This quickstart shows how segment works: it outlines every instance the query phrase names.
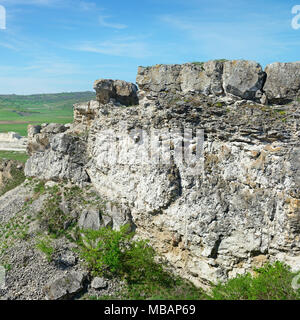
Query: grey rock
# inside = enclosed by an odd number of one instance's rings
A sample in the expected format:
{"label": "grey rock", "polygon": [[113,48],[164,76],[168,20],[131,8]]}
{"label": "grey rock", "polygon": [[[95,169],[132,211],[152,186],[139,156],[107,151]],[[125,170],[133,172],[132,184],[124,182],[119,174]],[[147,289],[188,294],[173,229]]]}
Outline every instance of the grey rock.
{"label": "grey rock", "polygon": [[71,299],[72,297],[83,289],[84,279],[85,281],[86,275],[82,272],[75,272],[73,271],[51,282],[45,286],[44,290],[46,297],[46,299],[51,300],[60,300]]}
{"label": "grey rock", "polygon": [[59,259],[59,263],[67,267],[70,267],[75,265],[76,263],[76,259],[75,255],[71,252],[64,252],[64,253],[60,255]]}
{"label": "grey rock", "polygon": [[138,67],[138,73],[136,78],[136,82],[141,90],[148,91],[158,92],[166,90],[173,92],[180,90],[180,85],[179,76],[180,78],[181,65],[156,65],[152,67]]}
{"label": "grey rock", "polygon": [[[45,149],[45,144],[40,141],[39,136],[35,141],[40,143],[41,147],[31,148],[31,152],[34,152],[31,158],[26,162],[25,169],[25,175],[29,177],[38,177],[41,179],[59,181],[57,180],[68,179],[79,184],[81,184],[89,180],[84,167],[86,163],[86,144],[80,138],[64,133],[59,133],[55,135],[45,135],[45,133],[41,133],[47,142],[47,146]],[[42,149],[44,153],[41,152]],[[29,145],[31,145],[30,141]]]}
{"label": "grey rock", "polygon": [[222,85],[223,64],[224,63],[216,60],[212,60],[199,65],[190,63],[182,65],[180,76],[180,80],[181,90],[184,92],[195,91],[200,92],[207,95],[212,94],[218,96],[224,93]]}
{"label": "grey rock", "polygon": [[108,285],[107,281],[104,278],[96,277],[92,280],[91,285],[91,287],[97,290],[101,289],[105,289]]}
{"label": "grey rock", "polygon": [[279,104],[294,100],[300,97],[300,62],[282,63],[276,62],[266,66],[265,71],[267,75],[266,84],[265,82],[264,90],[267,96],[268,100],[272,103],[279,103]]}
{"label": "grey rock", "polygon": [[226,94],[232,94],[239,97],[243,99],[252,100],[259,100],[260,97],[258,95],[261,91],[263,87],[266,75],[263,71],[261,66],[257,62],[253,61],[239,60],[235,60],[233,61],[228,61],[224,62],[223,75],[223,86]]}
{"label": "grey rock", "polygon": [[[299,101],[286,105],[282,116],[282,107],[267,107],[255,102],[265,102],[269,95],[263,86],[265,75],[257,63],[249,61],[216,61],[200,64],[170,65],[139,68],[137,82],[140,88],[140,105],[123,108],[108,93],[109,103],[96,105],[91,117],[88,121],[88,107],[78,108],[78,124],[86,128],[87,136],[83,139],[73,135],[72,127],[65,132],[46,136],[49,142],[43,151],[35,151],[27,163],[25,172],[34,176],[80,181],[85,173],[93,186],[109,205],[101,213],[96,210],[80,212],[80,225],[95,228],[110,226],[116,229],[129,222],[136,231],[136,237],[149,239],[152,246],[167,259],[175,272],[201,286],[208,281],[216,282],[249,270],[262,261],[271,261],[279,257],[295,268],[299,265],[299,210],[300,206],[299,185]],[[176,153],[183,140],[192,154],[197,148],[197,141],[187,129],[204,129],[203,157],[199,164],[187,165]],[[0,204],[0,210],[5,217],[7,206]],[[162,148],[171,151],[164,155]],[[187,134],[182,137],[183,129]]]}
{"label": "grey rock", "polygon": [[135,84],[120,80],[101,79],[94,81],[94,88],[96,92],[97,101],[98,101],[102,104],[110,103],[110,99],[114,99],[123,105],[134,105],[138,103],[137,88]]}
{"label": "grey rock", "polygon": [[102,224],[101,223],[101,216],[98,208],[89,208],[83,210],[78,222],[78,226],[83,229],[88,229],[99,230]]}

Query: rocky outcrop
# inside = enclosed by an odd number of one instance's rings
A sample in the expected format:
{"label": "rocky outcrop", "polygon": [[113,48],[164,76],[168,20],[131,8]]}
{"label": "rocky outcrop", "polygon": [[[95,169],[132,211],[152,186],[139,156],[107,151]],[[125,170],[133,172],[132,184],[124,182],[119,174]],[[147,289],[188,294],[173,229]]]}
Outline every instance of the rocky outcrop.
{"label": "rocky outcrop", "polygon": [[214,60],[202,63],[189,63],[181,65],[158,65],[150,67],[139,67],[136,81],[141,91],[146,93],[149,92],[156,93],[164,91],[171,92],[197,92],[207,95],[222,96],[226,95],[233,96],[243,99],[255,101],[264,104],[273,103],[282,104],[299,98],[300,86],[299,80],[300,66],[300,62],[290,63],[274,63],[266,66],[265,71],[256,61],[236,60],[231,61],[221,60]]}
{"label": "rocky outcrop", "polygon": [[77,136],[66,133],[67,127],[59,124],[44,124],[42,127],[38,126],[33,126],[29,127],[28,135],[29,141],[27,149],[29,154],[33,155],[27,162],[25,166],[25,174],[29,176],[35,176],[47,180],[57,180],[68,179],[72,181],[78,181],[85,182],[89,180],[84,168],[84,166],[87,162],[86,147],[85,143]]}
{"label": "rocky outcrop", "polygon": [[[256,102],[263,98],[271,97],[269,91],[264,92],[265,74],[257,63],[249,61],[211,61],[203,64],[165,65],[144,68],[140,67],[137,75],[139,105],[123,108],[132,97],[132,90],[122,93],[122,103],[116,95],[116,88],[120,83],[100,80],[97,93],[98,101],[74,106],[75,123],[62,132],[56,133],[46,127],[31,136],[29,143],[41,141],[41,146],[36,146],[25,170],[27,176],[56,180],[66,179],[80,185],[90,183],[107,202],[124,209],[118,210],[107,219],[93,209],[82,212],[80,224],[96,228],[117,223],[119,216],[121,225],[131,220],[138,236],[150,239],[151,244],[169,261],[174,271],[200,285],[210,281],[224,280],[251,269],[265,261],[282,260],[289,263],[295,271],[300,269],[300,202],[299,185],[300,129],[299,125],[300,106],[298,101],[283,105],[265,106]],[[123,87],[132,88],[131,83]]]}
{"label": "rocky outcrop", "polygon": [[239,60],[237,61],[228,61],[224,62],[223,73],[223,85],[225,93],[229,93],[247,100],[253,100],[259,101],[262,95],[263,86],[266,78],[261,66],[257,63],[253,61],[247,61]]}
{"label": "rocky outcrop", "polygon": [[126,82],[121,80],[117,80],[99,79],[101,80],[96,80],[94,84],[94,88],[96,92],[97,100],[101,103],[105,104],[110,102],[110,99],[115,99],[115,101],[123,105],[129,106],[130,105],[134,105],[138,103],[137,94],[137,88],[135,84]]}
{"label": "rocky outcrop", "polygon": [[300,62],[288,63],[277,63],[279,62],[270,64],[266,67],[265,71],[267,75],[267,79],[264,88],[269,101],[275,103],[284,103],[300,98]]}
{"label": "rocky outcrop", "polygon": [[236,60],[234,61],[225,61],[216,60],[203,63],[191,63],[180,65],[157,65],[153,67],[138,67],[137,83],[140,89],[147,92],[154,92],[169,91],[173,92],[180,91],[184,93],[189,92],[198,92],[207,95],[211,94],[218,96],[226,94],[231,94],[240,98],[250,100],[259,100],[262,94],[262,90],[265,79],[265,74],[259,64],[253,61]]}

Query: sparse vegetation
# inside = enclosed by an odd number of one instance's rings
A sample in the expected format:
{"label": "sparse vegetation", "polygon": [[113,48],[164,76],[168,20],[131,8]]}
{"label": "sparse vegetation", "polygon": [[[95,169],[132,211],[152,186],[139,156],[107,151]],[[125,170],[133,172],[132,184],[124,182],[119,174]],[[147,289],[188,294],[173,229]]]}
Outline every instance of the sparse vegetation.
{"label": "sparse vegetation", "polygon": [[15,242],[18,239],[24,240],[24,241],[28,239],[28,232],[29,224],[31,220],[27,215],[23,215],[19,214],[20,215],[15,216],[5,223],[0,224],[0,257],[5,253],[6,249],[12,247]]}
{"label": "sparse vegetation", "polygon": [[267,264],[263,267],[255,270],[257,274],[253,276],[249,272],[245,275],[240,275],[224,284],[217,284],[212,290],[211,295],[211,299],[218,300],[300,300],[300,288],[297,291],[292,288],[292,281],[296,274],[291,272],[289,267],[283,263],[279,262],[275,262],[274,264]]}
{"label": "sparse vegetation", "polygon": [[45,254],[46,258],[47,258],[48,262],[51,262],[53,257],[53,255],[55,251],[54,247],[52,246],[51,241],[49,238],[45,238],[43,239],[39,239],[36,244],[36,248]]}
{"label": "sparse vegetation", "polygon": [[132,240],[133,234],[128,232],[129,226],[124,226],[118,232],[109,228],[104,228],[97,231],[93,230],[81,230],[81,240],[78,242],[80,255],[84,260],[88,268],[94,276],[117,277],[125,281],[126,285],[124,289],[115,297],[107,297],[103,296],[102,299],[133,299],[137,300],[142,299],[199,299],[203,298],[204,294],[202,290],[195,287],[190,283],[173,275],[166,270],[166,265],[164,261],[157,262],[155,252],[147,241],[142,241]]}
{"label": "sparse vegetation", "polygon": [[0,196],[1,196],[7,192],[15,188],[24,182],[25,178],[24,172],[22,169],[18,169],[17,167],[17,163],[14,163],[10,171],[11,177],[12,175],[11,179],[5,179],[2,189],[0,186]]}
{"label": "sparse vegetation", "polygon": [[292,280],[296,274],[292,273],[287,265],[280,262],[272,264],[267,264],[263,267],[255,270],[255,276],[248,273],[244,275],[240,275],[224,283],[213,285],[210,292],[205,292],[188,281],[175,276],[167,271],[166,265],[163,261],[157,262],[155,251],[144,241],[132,241],[132,234],[128,233],[128,228],[124,227],[119,231],[115,231],[108,228],[97,231],[91,230],[81,231],[81,239],[79,243],[79,251],[88,268],[94,276],[117,277],[125,281],[126,285],[115,297],[104,296],[100,299],[144,299],[149,300],[153,299],[180,300],[198,299],[219,300],[296,300],[300,299],[300,289],[297,291],[292,288]]}

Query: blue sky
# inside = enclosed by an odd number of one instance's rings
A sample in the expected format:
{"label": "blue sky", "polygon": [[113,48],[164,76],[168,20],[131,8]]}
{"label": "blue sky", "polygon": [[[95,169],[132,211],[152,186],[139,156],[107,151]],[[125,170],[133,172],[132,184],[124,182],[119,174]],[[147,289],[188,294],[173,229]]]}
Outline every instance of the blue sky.
{"label": "blue sky", "polygon": [[300,0],[250,0],[138,0],[114,0],[108,1],[82,0],[0,0],[0,5],[6,8],[6,29],[0,29],[0,94],[12,93],[25,94],[92,90],[93,81],[100,78],[121,79],[134,82],[139,64],[145,66],[163,63],[170,64],[226,58],[231,59],[245,59],[254,60],[264,65],[274,62],[299,61],[300,45],[300,29],[292,29],[291,22],[295,15],[291,13],[293,7],[300,4]]}

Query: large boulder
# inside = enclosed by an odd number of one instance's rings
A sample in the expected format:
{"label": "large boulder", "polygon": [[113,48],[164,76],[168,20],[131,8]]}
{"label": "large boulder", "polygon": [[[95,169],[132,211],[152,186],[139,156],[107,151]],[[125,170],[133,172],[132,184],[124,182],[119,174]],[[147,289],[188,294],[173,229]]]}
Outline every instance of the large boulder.
{"label": "large boulder", "polygon": [[80,184],[89,180],[84,167],[87,162],[86,149],[86,143],[79,137],[63,132],[58,133],[53,135],[51,130],[56,126],[49,125],[49,131],[46,126],[43,132],[38,133],[29,139],[29,146],[33,146],[31,155],[32,155],[26,163],[25,168],[25,175],[28,177],[39,177],[40,179],[60,181],[58,180],[69,179],[75,183]]}
{"label": "large boulder", "polygon": [[205,94],[214,94],[219,95],[223,93],[222,82],[223,63],[220,61],[214,60],[216,61],[210,61],[203,63],[188,63],[181,65],[174,64],[172,65],[157,65],[149,67],[139,67],[136,81],[140,89],[146,92],[154,92],[158,93],[163,91],[170,92],[199,92]]}
{"label": "large boulder", "polygon": [[157,65],[149,67],[139,67],[137,76],[136,81],[140,89],[147,92],[150,91],[155,92],[168,91],[175,92],[180,90],[180,79],[181,65],[166,65],[160,64],[162,65]]}
{"label": "large boulder", "polygon": [[300,97],[300,60],[299,62],[287,63],[278,63],[278,62],[267,65],[265,71],[267,75],[267,79],[264,88],[269,102],[274,103],[285,103]]}
{"label": "large boulder", "polygon": [[240,60],[234,60],[232,61],[227,61],[224,63],[223,74],[223,86],[226,94],[232,94],[241,98],[249,100],[255,100],[260,97],[258,93],[261,93],[265,80],[266,75],[263,71],[261,65],[254,61]]}
{"label": "large boulder", "polygon": [[218,96],[226,94],[230,94],[244,99],[257,100],[261,97],[263,85],[266,77],[260,65],[254,61],[236,60],[232,61],[220,60],[211,60],[211,61],[200,63],[188,63],[180,65],[157,65],[150,67],[139,67],[136,81],[140,89],[146,92],[158,93],[163,91],[168,92],[180,92],[184,93],[191,92],[197,92],[206,95],[211,95]]}
{"label": "large boulder", "polygon": [[114,99],[121,104],[126,106],[138,104],[137,89],[135,84],[120,80],[101,79],[94,81],[94,88],[96,92],[96,96],[97,100],[102,104],[106,104],[110,102],[110,99]]}
{"label": "large boulder", "polygon": [[46,295],[46,299],[51,300],[66,300],[72,298],[83,289],[84,285],[84,281],[86,277],[86,273],[73,271],[61,277],[51,281],[45,286],[44,291]]}
{"label": "large boulder", "polygon": [[182,65],[180,77],[181,90],[184,92],[195,91],[208,95],[210,94],[219,95],[223,93],[222,81],[223,65],[223,61],[213,60],[200,64],[190,63]]}

